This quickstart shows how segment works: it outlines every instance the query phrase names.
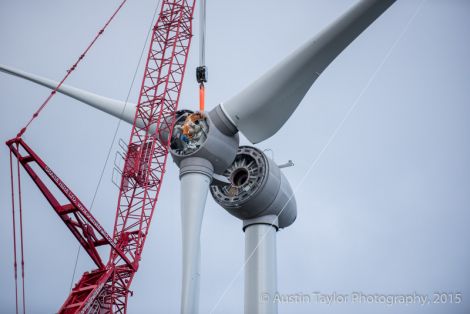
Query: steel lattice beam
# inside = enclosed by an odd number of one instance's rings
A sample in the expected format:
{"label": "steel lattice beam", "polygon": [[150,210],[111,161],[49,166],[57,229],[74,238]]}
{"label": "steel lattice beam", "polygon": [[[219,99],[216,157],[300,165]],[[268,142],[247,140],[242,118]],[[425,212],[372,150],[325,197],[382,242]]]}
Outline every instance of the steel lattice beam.
{"label": "steel lattice beam", "polygon": [[[160,190],[168,156],[168,145],[181,91],[192,34],[192,22],[195,0],[163,0],[159,17],[154,27],[139,98],[122,174],[119,198],[114,226],[113,237],[109,235],[69,188],[65,184],[20,137],[6,142],[12,153],[30,176],[56,212],[87,252],[98,268],[92,271],[84,273],[58,312],[62,314],[75,313],[126,313],[130,285],[137,270]],[[47,177],[70,203],[63,205],[34,168],[39,168],[42,172],[42,177]],[[104,245],[110,246],[109,261],[105,265],[96,248]],[[157,130],[162,130],[169,137],[165,140],[158,137],[163,135]]]}
{"label": "steel lattice beam", "polygon": [[[161,186],[168,155],[168,145],[158,141],[158,132],[152,134],[151,130],[171,130],[178,104],[192,35],[192,18],[194,10],[195,0],[163,0],[159,17],[153,29],[151,43],[148,55],[133,127],[131,133],[121,183],[119,200],[114,227],[113,238],[119,248],[132,263],[133,267],[129,267],[122,255],[111,252],[107,266],[108,271],[93,277],[95,283],[91,284],[88,278],[93,272],[84,274],[61,309],[60,313],[68,313],[66,308],[71,302],[80,303],[79,312],[101,312],[126,313],[127,300],[131,283],[138,266]],[[77,297],[79,290],[92,286],[88,294]],[[137,127],[136,121],[142,122]]]}
{"label": "steel lattice beam", "polygon": [[[75,194],[72,191],[38,155],[20,138],[15,138],[6,143],[13,154],[40,190],[54,210],[76,238],[90,257],[100,269],[104,269],[105,266],[97,250],[98,246],[108,245],[124,260],[128,266],[133,267],[131,262],[117,246],[114,241]],[[58,198],[48,186],[54,185],[64,198],[68,200],[68,204],[61,204]]]}

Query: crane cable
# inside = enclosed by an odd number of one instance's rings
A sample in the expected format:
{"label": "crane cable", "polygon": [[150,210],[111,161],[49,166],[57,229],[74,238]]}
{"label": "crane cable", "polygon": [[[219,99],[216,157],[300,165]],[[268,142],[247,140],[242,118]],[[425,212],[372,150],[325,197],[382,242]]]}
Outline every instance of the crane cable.
{"label": "crane cable", "polygon": [[[24,268],[25,262],[24,264],[23,234],[23,230],[22,207],[22,200],[21,185],[20,166],[20,162],[18,157],[17,159],[17,172],[18,194],[19,215],[20,227],[20,242],[21,260],[22,282],[22,297],[23,309],[23,313],[25,313],[25,284],[24,279],[25,275]],[[17,142],[17,151],[19,151],[19,145]]]}
{"label": "crane cable", "polygon": [[205,63],[205,49],[206,29],[206,2],[205,0],[201,0],[200,3],[200,56],[199,65],[204,67]]}
{"label": "crane cable", "polygon": [[76,62],[68,69],[66,74],[55,88],[35,112],[26,125],[20,131],[17,135],[17,138],[20,138],[25,132],[31,123],[37,118],[40,113],[49,102],[59,89],[65,81],[77,67],[78,65],[84,58],[88,52],[98,39],[104,32],[105,30],[126,2],[128,0],[123,0],[119,6],[114,12],[111,17],[107,20],[106,24],[102,27],[94,38],[84,51],[78,58]]}
{"label": "crane cable", "polygon": [[[21,263],[22,294],[22,301],[23,313],[26,313],[26,309],[25,284],[25,274],[24,270],[25,266],[24,257],[23,224],[22,211],[22,198],[21,185],[20,166],[20,162],[18,157],[17,160],[17,178],[18,198],[19,220],[20,251]],[[16,222],[15,199],[14,176],[12,151],[10,151],[10,172],[11,186],[12,208],[13,234],[14,268],[15,290],[16,312],[18,314],[18,298],[17,259]],[[19,151],[19,145],[17,142],[17,151]]]}
{"label": "crane cable", "polygon": [[13,163],[12,159],[13,159],[12,153],[10,150],[10,165],[11,187],[11,195],[12,209],[13,237],[13,241],[14,263],[14,270],[15,290],[16,310],[16,314],[18,314],[18,290],[17,269],[17,255],[16,246],[17,248],[16,239],[16,232],[15,205],[14,186],[13,167]]}
{"label": "crane cable", "polygon": [[[128,0],[123,0],[104,25],[98,32],[90,43],[78,58],[74,64],[68,69],[66,74],[54,89],[34,113],[27,123],[19,132],[16,137],[21,138],[29,126],[39,115],[44,108],[49,102],[67,79],[85,57],[88,52],[103,33],[127,1]],[[17,156],[17,169],[18,193],[19,222],[20,244],[21,263],[22,275],[22,293],[23,313],[25,313],[25,307],[26,301],[25,297],[24,270],[24,257],[23,234],[22,203],[20,168],[20,163],[19,156]],[[12,157],[12,153],[10,149],[10,165],[11,185],[12,203],[13,225],[14,265],[15,290],[16,302],[16,313],[18,313],[18,297],[17,268],[16,231],[15,208],[15,202],[14,175]],[[17,142],[17,151],[19,151],[19,145]]]}
{"label": "crane cable", "polygon": [[205,89],[204,82],[207,82],[207,68],[205,65],[205,52],[206,30],[206,0],[200,0],[200,19],[199,24],[200,32],[199,61],[199,65],[196,70],[196,78],[199,85],[199,111],[202,112],[204,111],[205,103]]}

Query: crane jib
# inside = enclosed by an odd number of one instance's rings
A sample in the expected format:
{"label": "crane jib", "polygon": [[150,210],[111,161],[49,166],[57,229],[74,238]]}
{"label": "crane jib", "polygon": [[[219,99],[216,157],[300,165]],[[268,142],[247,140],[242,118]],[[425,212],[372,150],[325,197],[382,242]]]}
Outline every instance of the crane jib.
{"label": "crane jib", "polygon": [[[62,220],[79,242],[96,265],[96,269],[84,273],[72,289],[57,313],[88,313],[97,309],[117,313],[125,313],[130,292],[130,286],[139,264],[160,189],[168,156],[168,144],[156,139],[155,131],[173,124],[180,97],[192,35],[192,22],[195,4],[195,0],[162,0],[159,16],[152,29],[150,45],[134,121],[127,149],[125,170],[122,174],[118,203],[112,236],[108,234],[79,199],[51,169],[34,152],[21,138],[26,128],[22,129],[17,137],[7,142],[11,152],[18,160],[18,167],[23,167]],[[70,203],[61,204],[43,179],[48,179]],[[97,247],[109,245],[110,249],[109,260],[105,263],[98,252]],[[45,102],[33,116],[29,124],[59,88],[59,84]],[[37,167],[42,171],[42,176],[36,171]],[[171,137],[171,128],[167,134]]]}
{"label": "crane jib", "polygon": [[[59,216],[61,218],[90,256],[98,267],[105,267],[96,249],[99,246],[108,245],[120,255],[126,262],[129,267],[134,268],[131,262],[114,242],[112,238],[79,199],[71,190],[37,154],[20,138],[16,138],[7,142],[7,145],[13,154],[29,175]],[[40,169],[58,189],[71,203],[62,205],[58,200],[52,189],[49,188],[45,181],[35,168]],[[96,237],[97,232],[102,238]],[[38,167],[32,167],[31,164],[35,164]]]}

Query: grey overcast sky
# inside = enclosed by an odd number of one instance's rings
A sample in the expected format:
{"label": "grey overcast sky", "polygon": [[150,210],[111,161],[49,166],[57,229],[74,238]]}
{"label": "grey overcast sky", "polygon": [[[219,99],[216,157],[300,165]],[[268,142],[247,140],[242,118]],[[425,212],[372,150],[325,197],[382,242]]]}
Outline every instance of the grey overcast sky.
{"label": "grey overcast sky", "polygon": [[[283,170],[297,193],[298,219],[292,226],[278,233],[278,289],[281,294],[350,294],[356,292],[386,295],[416,293],[432,297],[434,292],[462,293],[461,304],[392,305],[347,303],[326,305],[315,301],[279,305],[279,313],[470,313],[470,218],[470,91],[469,0],[399,0],[337,58],[316,82],[292,117],[276,135],[257,146],[263,149],[271,149],[276,162],[294,161],[296,166]],[[209,1],[207,5],[207,61],[210,71],[206,104],[209,109],[233,95],[351,6],[357,0]],[[53,79],[60,79],[120,1],[2,0],[0,4],[0,63],[15,67]],[[116,119],[58,94],[30,129],[24,138],[86,204],[90,204],[117,123]],[[24,179],[24,212],[27,313],[54,313],[68,296],[77,249],[76,241],[25,174]],[[129,299],[128,313],[179,313],[181,259],[178,169],[170,161],[141,265],[133,284],[134,296]],[[119,99],[126,98],[153,13],[156,0],[130,0],[67,84]],[[243,311],[243,262],[244,236],[239,222],[209,199],[207,204],[202,241],[201,313],[239,313]],[[50,91],[0,72],[0,138],[4,141],[14,136]],[[0,313],[14,313],[13,249],[9,195],[8,149],[2,144],[0,154]],[[118,191],[111,181],[113,163],[109,162],[92,211],[108,231],[112,230]],[[192,50],[189,59],[180,108],[196,109],[197,93],[194,71],[198,61],[198,32],[196,15]],[[94,266],[85,254],[80,254],[75,281]],[[135,102],[143,70],[141,66],[129,101]],[[131,126],[122,123],[117,136],[127,141]],[[118,147],[113,143],[112,160]]]}

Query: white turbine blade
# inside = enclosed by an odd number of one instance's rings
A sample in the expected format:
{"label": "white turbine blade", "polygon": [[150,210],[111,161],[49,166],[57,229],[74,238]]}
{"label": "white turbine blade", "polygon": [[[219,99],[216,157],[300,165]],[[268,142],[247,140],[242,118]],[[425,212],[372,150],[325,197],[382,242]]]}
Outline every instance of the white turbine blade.
{"label": "white turbine blade", "polygon": [[[136,108],[136,104],[127,103],[127,105],[121,101],[105,97],[67,85],[62,85],[58,90],[58,92],[71,97],[95,108],[105,112],[129,123],[133,124],[135,115]],[[28,80],[51,89],[55,89],[60,82],[55,81],[3,65],[0,65],[0,71]]]}
{"label": "white turbine blade", "polygon": [[253,143],[257,143],[268,138],[276,133],[289,118],[301,101],[313,83],[326,67],[362,32],[391,5],[396,1],[394,0],[361,0],[333,23],[286,58],[234,97],[221,105],[222,109],[234,125]]}
{"label": "white turbine blade", "polygon": [[202,222],[206,200],[211,179],[207,175],[193,172],[185,174],[181,176],[181,208],[182,230],[183,266],[182,291],[181,300],[181,313],[185,314],[192,313],[198,313],[199,302],[200,272],[200,239]]}

